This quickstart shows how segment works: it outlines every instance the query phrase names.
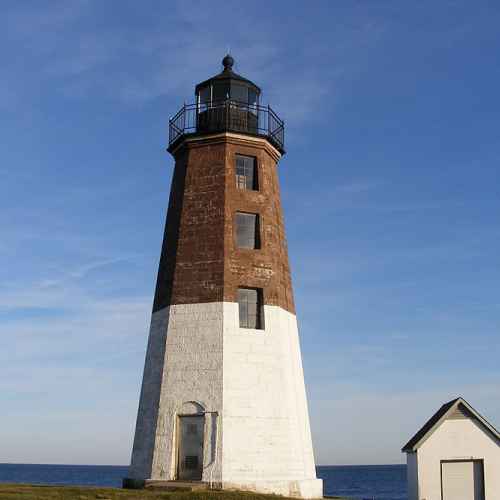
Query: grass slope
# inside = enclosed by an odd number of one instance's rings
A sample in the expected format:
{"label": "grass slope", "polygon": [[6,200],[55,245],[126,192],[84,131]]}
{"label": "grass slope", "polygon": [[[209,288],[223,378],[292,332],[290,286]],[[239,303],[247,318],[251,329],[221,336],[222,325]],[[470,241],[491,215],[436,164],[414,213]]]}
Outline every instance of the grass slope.
{"label": "grass slope", "polygon": [[171,491],[167,492],[156,490],[127,490],[116,488],[104,488],[61,486],[43,486],[12,484],[0,484],[0,500],[7,500],[112,500],[209,500],[269,500],[270,496],[250,493],[203,491]]}
{"label": "grass slope", "polygon": [[266,495],[237,492],[195,491],[171,491],[167,492],[156,490],[127,490],[116,488],[104,488],[59,486],[42,486],[11,484],[2,484],[0,488],[0,500],[7,500],[101,500],[198,500],[268,500],[276,497]]}
{"label": "grass slope", "polygon": [[[286,500],[285,497],[246,492],[230,491],[174,491],[164,492],[156,490],[127,490],[116,488],[104,488],[61,486],[41,486],[18,484],[0,484],[0,500],[168,500]],[[341,500],[341,497],[332,497]]]}

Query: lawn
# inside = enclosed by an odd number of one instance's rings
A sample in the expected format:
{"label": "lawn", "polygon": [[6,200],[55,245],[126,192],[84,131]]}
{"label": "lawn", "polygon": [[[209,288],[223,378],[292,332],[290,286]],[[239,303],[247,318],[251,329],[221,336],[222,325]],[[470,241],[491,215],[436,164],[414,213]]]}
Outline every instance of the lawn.
{"label": "lawn", "polygon": [[250,500],[287,500],[283,497],[254,493],[233,491],[175,491],[163,492],[156,490],[127,490],[116,488],[104,488],[61,486],[41,486],[18,484],[0,484],[0,500],[144,500]]}
{"label": "lawn", "polygon": [[258,494],[238,492],[203,491],[175,491],[163,492],[156,490],[127,490],[116,488],[104,488],[61,486],[42,486],[11,484],[0,484],[0,500],[104,500],[217,500],[267,500],[280,497]]}

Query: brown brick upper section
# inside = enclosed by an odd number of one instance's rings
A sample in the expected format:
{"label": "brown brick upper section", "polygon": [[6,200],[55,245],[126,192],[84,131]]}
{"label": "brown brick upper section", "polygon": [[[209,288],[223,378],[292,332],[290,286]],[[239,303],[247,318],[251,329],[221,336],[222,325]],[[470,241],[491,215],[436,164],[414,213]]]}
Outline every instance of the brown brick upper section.
{"label": "brown brick upper section", "polygon": [[[225,301],[237,302],[237,287],[257,287],[263,289],[264,304],[280,306],[294,314],[294,304],[280,196],[277,165],[280,155],[266,140],[226,133],[203,138],[185,140],[173,154],[176,158],[153,310],[157,311],[168,305]],[[261,248],[253,250],[236,248],[234,220],[237,211],[260,214],[260,228]],[[242,190],[236,187],[236,154],[256,157],[257,163],[259,191]]]}

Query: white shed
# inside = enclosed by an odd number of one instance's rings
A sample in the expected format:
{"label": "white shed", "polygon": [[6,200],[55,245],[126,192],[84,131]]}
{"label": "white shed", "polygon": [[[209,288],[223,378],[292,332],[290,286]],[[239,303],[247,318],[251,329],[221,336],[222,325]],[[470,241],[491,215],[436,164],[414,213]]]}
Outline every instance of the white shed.
{"label": "white shed", "polygon": [[459,397],[443,405],[425,424],[402,449],[407,455],[408,500],[500,500],[500,433],[463,399]]}

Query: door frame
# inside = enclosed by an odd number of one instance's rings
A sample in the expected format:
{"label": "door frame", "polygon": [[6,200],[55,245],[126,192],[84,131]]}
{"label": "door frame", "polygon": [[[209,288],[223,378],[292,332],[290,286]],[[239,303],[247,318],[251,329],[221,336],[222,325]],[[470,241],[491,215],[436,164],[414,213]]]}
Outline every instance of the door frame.
{"label": "door frame", "polygon": [[205,451],[206,420],[206,412],[198,412],[196,413],[181,413],[177,414],[175,418],[176,422],[175,442],[175,480],[180,481],[179,475],[180,458],[179,454],[181,449],[181,435],[182,431],[181,420],[184,417],[203,417],[203,430],[202,453],[202,459],[201,463],[202,475],[201,479],[197,480],[201,482],[203,478]]}
{"label": "door frame", "polygon": [[[440,476],[441,496],[441,500],[444,500],[443,495],[443,463],[454,463],[458,462],[460,463],[469,462],[474,464],[477,463],[481,463],[482,483],[482,496],[483,500],[485,500],[485,488],[484,465],[484,459],[479,459],[466,458],[462,459],[445,459],[440,460]],[[474,468],[473,473],[474,475]]]}

